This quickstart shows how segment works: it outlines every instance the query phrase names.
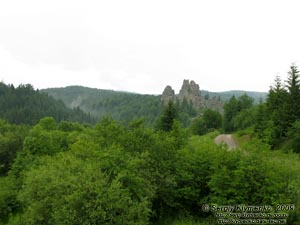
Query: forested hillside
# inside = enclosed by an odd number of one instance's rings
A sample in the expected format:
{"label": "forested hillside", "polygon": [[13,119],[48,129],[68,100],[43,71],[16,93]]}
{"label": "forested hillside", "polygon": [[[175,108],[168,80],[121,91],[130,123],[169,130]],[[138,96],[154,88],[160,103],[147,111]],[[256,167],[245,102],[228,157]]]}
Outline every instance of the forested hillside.
{"label": "forested hillside", "polygon": [[135,118],[139,118],[143,117],[148,125],[154,124],[155,120],[161,111],[162,107],[159,96],[149,95],[145,95],[137,94],[126,92],[120,92],[109,90],[105,90],[88,88],[79,86],[70,86],[65,88],[53,88],[42,90],[52,96],[56,99],[61,100],[70,108],[79,107],[86,112],[99,119],[104,116],[109,116],[120,121],[124,121],[128,122]]}
{"label": "forested hillside", "polygon": [[201,90],[202,94],[208,98],[216,97],[220,98],[221,101],[225,102],[229,100],[232,96],[239,97],[245,94],[252,98],[253,98],[255,103],[259,103],[260,99],[264,101],[266,98],[267,97],[267,93],[265,92],[258,92],[250,91],[236,90],[220,92],[212,92],[204,90]]}
{"label": "forested hillside", "polygon": [[[163,106],[161,102],[161,97],[158,95],[146,95],[108,90],[97,89],[78,86],[71,86],[63,88],[52,88],[41,90],[47,93],[56,99],[61,100],[70,108],[79,107],[84,111],[99,119],[104,116],[110,116],[116,120],[129,122],[131,120],[135,118],[144,118],[147,125],[154,125],[157,117],[162,110]],[[260,98],[265,99],[267,93],[240,91],[232,91],[216,93],[205,91],[201,91],[202,95],[207,99],[215,97],[219,97],[224,102],[228,100],[233,96],[239,97],[245,94],[253,98],[255,103],[258,103]],[[183,123],[185,127],[189,125],[191,121],[191,118],[195,117],[197,113],[186,101],[182,104],[177,104],[178,110],[180,115],[179,120]]]}
{"label": "forested hillside", "polygon": [[8,121],[15,124],[28,124],[32,125],[37,123],[40,119],[46,116],[51,116],[58,121],[66,120],[70,121],[87,122],[91,123],[95,121],[92,117],[85,113],[77,107],[73,109],[67,108],[64,103],[60,100],[56,100],[52,97],[48,96],[48,94],[33,89],[33,87],[29,84],[17,86],[16,88],[12,85],[7,85],[1,82],[0,83],[0,118],[6,119]]}

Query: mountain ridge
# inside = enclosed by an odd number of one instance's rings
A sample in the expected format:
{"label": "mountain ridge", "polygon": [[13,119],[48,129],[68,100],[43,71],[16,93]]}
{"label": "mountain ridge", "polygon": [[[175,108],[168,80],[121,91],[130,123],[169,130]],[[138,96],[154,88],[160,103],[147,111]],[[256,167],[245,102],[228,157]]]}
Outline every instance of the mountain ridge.
{"label": "mountain ridge", "polygon": [[[54,98],[63,101],[67,107],[71,108],[78,107],[87,113],[89,113],[94,117],[98,119],[102,118],[104,116],[108,116],[121,121],[129,122],[133,119],[138,118],[144,118],[146,124],[151,125],[155,124],[155,121],[162,111],[163,109],[163,104],[161,100],[162,94],[141,94],[132,92],[107,89],[92,88],[78,85],[72,85],[64,87],[41,89],[40,91],[48,94]],[[216,108],[220,99],[223,102],[229,100],[232,95],[238,97],[245,93],[254,98],[255,102],[259,102],[259,98],[262,94],[259,92],[235,91],[221,92],[222,93],[205,91],[200,90],[203,99],[209,100],[205,106],[207,108]],[[188,120],[194,117],[195,113],[197,114],[198,109],[191,109],[189,105],[181,107],[182,120],[186,120],[185,124],[188,124]],[[263,93],[265,97],[268,93]]]}
{"label": "mountain ridge", "polygon": [[[40,91],[47,92],[47,90],[56,89],[60,89],[71,88],[75,87],[88,89],[95,90],[116,92],[121,93],[130,94],[145,95],[156,96],[160,96],[163,94],[145,94],[136,92],[121,90],[107,89],[90,87],[86,86],[78,85],[67,85],[69,86],[59,87],[52,87],[39,89]],[[263,97],[267,95],[269,93],[267,92],[260,91],[244,90],[241,89],[237,90],[232,89],[232,90],[221,91],[217,91],[201,90],[201,89],[199,90],[203,93],[208,93],[212,95],[218,95],[235,93],[239,94],[240,93],[245,93],[251,97],[251,93],[256,94],[261,94]],[[179,94],[179,92],[174,94]],[[249,94],[250,92],[250,96]]]}
{"label": "mountain ridge", "polygon": [[144,117],[147,124],[153,124],[155,120],[161,112],[161,106],[159,97],[154,95],[145,95],[128,92],[91,88],[80,86],[68,86],[64,88],[56,88],[44,89],[40,91],[45,92],[56,99],[62,100],[69,108],[80,107],[84,111],[89,113],[98,119],[102,118],[104,116],[108,116],[118,120],[124,121],[128,122],[135,118],[139,118]]}

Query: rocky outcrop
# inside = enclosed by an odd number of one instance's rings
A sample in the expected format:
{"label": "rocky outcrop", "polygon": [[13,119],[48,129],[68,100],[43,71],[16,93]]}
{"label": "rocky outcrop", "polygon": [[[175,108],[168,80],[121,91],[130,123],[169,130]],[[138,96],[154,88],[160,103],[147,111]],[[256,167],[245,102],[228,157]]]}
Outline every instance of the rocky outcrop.
{"label": "rocky outcrop", "polygon": [[214,96],[213,98],[212,96],[212,98],[205,101],[205,107],[208,108],[213,109],[221,113],[222,115],[224,111],[223,106],[224,106],[223,102],[221,102],[218,98]]}
{"label": "rocky outcrop", "polygon": [[205,98],[201,96],[201,93],[199,85],[194,82],[193,80],[189,81],[190,80],[184,80],[181,88],[179,92],[179,94],[175,95],[175,91],[173,90],[171,86],[168,85],[164,90],[161,96],[161,100],[164,105],[166,105],[171,101],[175,102],[182,103],[185,101],[188,103],[191,103],[194,109],[199,110],[206,108],[210,108],[218,111],[222,113],[223,111],[223,104],[220,100],[215,97],[205,100]]}
{"label": "rocky outcrop", "polygon": [[201,94],[199,87],[199,85],[194,82],[195,81],[184,80],[180,91],[177,97],[178,101],[181,103],[185,100],[193,105],[194,108],[198,109],[204,106],[204,103],[202,99]]}
{"label": "rocky outcrop", "polygon": [[161,100],[164,105],[167,105],[170,101],[174,102],[176,98],[175,93],[175,92],[172,88],[172,87],[168,85],[164,90],[161,97]]}

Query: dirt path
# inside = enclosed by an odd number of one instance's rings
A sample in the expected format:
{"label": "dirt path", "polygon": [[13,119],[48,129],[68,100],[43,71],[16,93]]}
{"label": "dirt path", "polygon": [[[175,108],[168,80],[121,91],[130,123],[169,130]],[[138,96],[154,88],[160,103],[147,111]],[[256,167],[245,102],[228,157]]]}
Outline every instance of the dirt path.
{"label": "dirt path", "polygon": [[238,146],[238,145],[234,139],[231,134],[221,134],[217,136],[214,140],[215,144],[219,145],[223,143],[227,144],[227,145],[230,150],[233,149],[237,148]]}

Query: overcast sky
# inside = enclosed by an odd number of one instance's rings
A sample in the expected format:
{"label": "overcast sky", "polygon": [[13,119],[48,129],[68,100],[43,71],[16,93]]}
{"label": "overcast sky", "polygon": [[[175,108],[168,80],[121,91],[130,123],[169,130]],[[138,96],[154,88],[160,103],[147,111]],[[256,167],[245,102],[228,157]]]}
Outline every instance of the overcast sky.
{"label": "overcast sky", "polygon": [[0,80],[17,85],[21,83],[31,83],[35,88],[60,87],[71,85],[80,85],[104,89],[122,90],[140,93],[160,94],[166,85],[170,85],[178,92],[184,79],[191,79],[200,85],[200,89],[215,91],[234,90],[267,91],[278,73],[285,80],[292,61],[300,66],[300,1],[282,0],[237,0],[175,1],[153,0],[149,1],[137,0],[74,1],[56,0],[46,1],[2,0],[0,4]]}

